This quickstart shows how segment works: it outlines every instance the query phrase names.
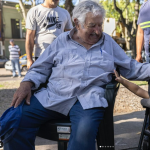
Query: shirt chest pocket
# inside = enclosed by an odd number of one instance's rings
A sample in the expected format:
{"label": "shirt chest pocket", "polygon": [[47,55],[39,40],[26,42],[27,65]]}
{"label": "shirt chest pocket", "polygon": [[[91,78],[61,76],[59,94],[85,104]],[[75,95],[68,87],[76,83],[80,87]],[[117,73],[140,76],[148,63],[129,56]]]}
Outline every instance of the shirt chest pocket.
{"label": "shirt chest pocket", "polygon": [[102,55],[102,59],[100,59],[100,67],[104,69],[106,71],[108,71],[113,72],[114,70],[114,60],[112,56],[104,51]]}
{"label": "shirt chest pocket", "polygon": [[93,56],[93,63],[95,63],[97,67],[105,71],[109,72],[113,72],[114,68],[114,61],[113,57],[104,50],[101,51],[103,52],[99,51],[95,56],[94,58]]}
{"label": "shirt chest pocket", "polygon": [[56,82],[57,88],[57,89],[61,90],[65,90],[65,89],[69,90],[71,88],[72,84],[72,80],[70,79],[62,78],[64,79],[59,80]]}
{"label": "shirt chest pocket", "polygon": [[72,86],[72,80],[70,79],[62,78],[64,79],[60,80],[56,83],[57,85],[56,84],[58,95],[62,96],[69,97],[69,96],[71,92]]}
{"label": "shirt chest pocket", "polygon": [[73,81],[71,79],[63,78],[58,78],[54,80],[51,80],[49,81],[50,85],[50,91],[53,91],[51,92],[56,94],[56,95],[68,97],[71,91],[70,88],[71,90]]}

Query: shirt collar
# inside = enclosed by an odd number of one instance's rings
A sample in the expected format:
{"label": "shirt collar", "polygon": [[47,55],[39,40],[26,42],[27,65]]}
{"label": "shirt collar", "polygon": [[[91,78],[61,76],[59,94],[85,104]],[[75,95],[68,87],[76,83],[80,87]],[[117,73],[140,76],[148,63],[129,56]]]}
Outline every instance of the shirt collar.
{"label": "shirt collar", "polygon": [[[92,47],[98,45],[102,44],[104,42],[105,38],[105,36],[103,32],[102,35],[99,41],[92,46]],[[72,39],[72,37],[75,31],[77,30],[75,26],[74,28],[69,31],[67,37],[68,35],[68,40]]]}
{"label": "shirt collar", "polygon": [[69,31],[68,34],[68,40],[71,39],[72,39],[72,37],[75,31],[77,30],[75,26],[74,28]]}

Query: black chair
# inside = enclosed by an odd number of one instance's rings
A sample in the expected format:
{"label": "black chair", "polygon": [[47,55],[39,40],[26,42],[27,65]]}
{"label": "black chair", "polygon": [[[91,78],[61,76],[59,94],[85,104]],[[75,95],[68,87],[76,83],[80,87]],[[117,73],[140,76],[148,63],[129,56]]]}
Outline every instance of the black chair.
{"label": "black chair", "polygon": [[[144,99],[141,100],[141,106],[142,104],[143,108],[146,108],[145,112],[145,116],[143,125],[141,134],[138,147],[138,150],[150,150],[150,100]],[[149,79],[148,86],[148,92],[150,96],[150,81]],[[145,135],[145,139],[144,137]]]}
{"label": "black chair", "polygon": [[[106,109],[104,116],[104,118],[99,127],[99,130],[97,134],[97,140],[96,138],[98,150],[113,150],[115,149],[114,142],[114,132],[113,115],[113,111],[115,100],[116,95],[119,87],[119,83],[115,81],[114,77],[113,80],[108,84],[106,86],[105,98],[106,98],[108,102],[108,106]],[[66,150],[67,148],[67,143],[68,143],[71,131],[71,122],[68,120],[54,120],[56,121],[51,121],[46,123],[41,126],[37,135],[38,136],[47,139],[55,141],[58,141],[58,150]]]}
{"label": "black chair", "polygon": [[4,147],[3,146],[3,144],[1,140],[0,141],[0,148]]}
{"label": "black chair", "polygon": [[[108,105],[108,106],[105,111],[104,118],[99,127],[99,130],[97,134],[97,138],[96,138],[98,150],[115,150],[114,141],[114,132],[113,115],[113,111],[115,100],[116,95],[119,88],[119,83],[115,81],[115,78],[113,78],[113,80],[108,84],[106,86],[105,98],[107,99]],[[67,144],[69,140],[71,131],[71,122],[68,120],[54,120],[56,121],[51,121],[46,123],[41,126],[37,135],[38,136],[47,139],[55,141],[58,141],[58,150],[66,150],[67,148]],[[0,148],[3,147],[3,144],[1,140],[0,141]]]}

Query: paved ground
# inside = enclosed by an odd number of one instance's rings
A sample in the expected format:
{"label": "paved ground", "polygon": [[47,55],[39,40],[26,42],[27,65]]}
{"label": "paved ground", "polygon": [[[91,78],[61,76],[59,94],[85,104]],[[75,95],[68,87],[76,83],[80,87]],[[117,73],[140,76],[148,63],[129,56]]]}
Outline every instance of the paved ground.
{"label": "paved ground", "polygon": [[[0,68],[0,78],[1,82],[3,80],[20,80],[18,77],[12,78],[11,79],[12,75],[11,71],[7,71],[3,68]],[[26,72],[21,72],[22,76],[22,80],[24,76],[25,76]]]}
{"label": "paved ground", "polygon": [[[133,150],[137,149],[138,143],[143,122],[144,115],[144,111],[135,111],[137,112],[128,113],[120,114],[122,113],[116,114],[114,114],[114,120],[115,138],[115,149],[118,150],[128,149],[129,150]],[[36,150],[57,150],[57,142],[53,141],[46,140],[38,137],[36,139],[35,145],[36,143]],[[12,72],[6,71],[4,70],[6,69],[0,68],[0,81],[19,80],[21,81],[23,79],[17,78],[9,78],[12,76],[11,73]],[[25,75],[25,71],[23,74],[23,76]]]}
{"label": "paved ground", "polygon": [[120,150],[124,149],[135,148],[137,149],[140,136],[141,130],[142,130],[143,120],[145,112],[143,111],[138,111],[136,112],[129,113],[123,114],[115,114],[114,117],[114,121],[115,139],[115,144],[116,150]]}

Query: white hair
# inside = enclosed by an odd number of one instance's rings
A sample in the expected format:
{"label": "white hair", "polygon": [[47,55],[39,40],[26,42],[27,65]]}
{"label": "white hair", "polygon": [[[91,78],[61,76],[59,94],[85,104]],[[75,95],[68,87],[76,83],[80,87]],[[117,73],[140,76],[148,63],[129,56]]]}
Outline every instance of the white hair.
{"label": "white hair", "polygon": [[75,18],[78,19],[79,22],[83,25],[84,25],[86,17],[86,14],[90,12],[91,12],[95,15],[101,15],[104,20],[105,16],[105,11],[102,5],[93,0],[83,0],[83,1],[78,3],[73,10],[73,12],[72,17],[73,23]]}

